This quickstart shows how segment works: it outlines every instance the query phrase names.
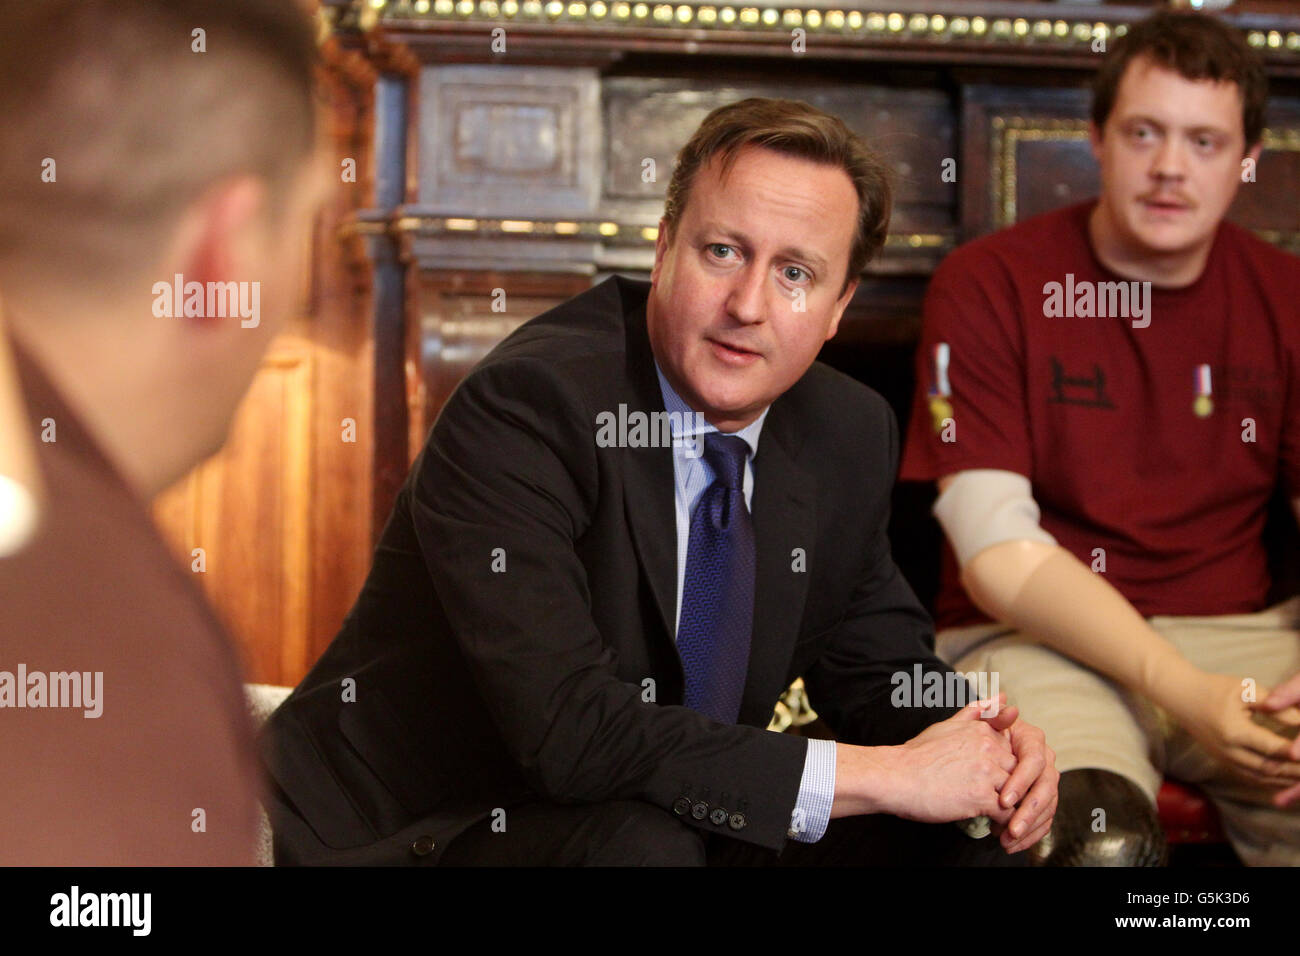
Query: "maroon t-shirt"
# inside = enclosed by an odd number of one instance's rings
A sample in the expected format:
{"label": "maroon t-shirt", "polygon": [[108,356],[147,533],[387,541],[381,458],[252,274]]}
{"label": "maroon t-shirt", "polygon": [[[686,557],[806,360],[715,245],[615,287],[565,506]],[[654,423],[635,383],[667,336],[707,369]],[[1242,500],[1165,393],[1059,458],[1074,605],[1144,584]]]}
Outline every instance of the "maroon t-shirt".
{"label": "maroon t-shirt", "polygon": [[[1143,615],[1243,613],[1261,609],[1270,583],[1262,537],[1268,501],[1279,479],[1292,497],[1300,493],[1300,260],[1225,221],[1219,227],[1205,268],[1194,284],[1177,290],[1150,288],[1145,321],[1134,314],[1142,296],[1130,300],[1128,316],[1098,315],[1124,307],[1119,296],[1086,294],[1089,284],[1127,282],[1096,260],[1086,225],[1096,199],[1032,218],[957,249],[942,262],[927,290],[914,405],[900,472],[901,480],[931,480],[966,469],[1003,469],[1027,476],[1042,512],[1041,525],[1067,549],[1113,584]],[[935,617],[940,628],[988,620],[963,593],[951,547],[945,546]]]}

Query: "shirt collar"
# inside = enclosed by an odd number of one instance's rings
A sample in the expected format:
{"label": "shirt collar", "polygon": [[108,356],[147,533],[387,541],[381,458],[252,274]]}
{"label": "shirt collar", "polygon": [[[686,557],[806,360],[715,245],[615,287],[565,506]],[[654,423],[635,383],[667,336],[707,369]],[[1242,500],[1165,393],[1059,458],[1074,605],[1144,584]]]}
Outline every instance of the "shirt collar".
{"label": "shirt collar", "polygon": [[[701,416],[697,417],[693,409],[677,394],[663,374],[656,359],[655,366],[666,411],[670,413],[677,412],[676,416],[670,415],[670,421],[674,437],[689,437],[719,430]],[[770,409],[770,405],[763,409],[755,421],[739,431],[725,434],[732,434],[743,439],[750,448],[750,458],[756,458],[760,434],[767,414]]]}

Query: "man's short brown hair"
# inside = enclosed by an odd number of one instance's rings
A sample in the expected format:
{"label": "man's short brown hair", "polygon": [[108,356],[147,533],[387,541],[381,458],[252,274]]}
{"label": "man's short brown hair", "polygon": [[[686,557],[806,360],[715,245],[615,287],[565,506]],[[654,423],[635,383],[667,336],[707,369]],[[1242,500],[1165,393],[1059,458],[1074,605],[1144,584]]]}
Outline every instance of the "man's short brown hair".
{"label": "man's short brown hair", "polygon": [[212,185],[238,174],[254,174],[267,181],[274,209],[316,143],[314,72],[317,54],[312,20],[298,0],[42,0],[38,3],[0,0],[0,110],[4,130],[0,156],[0,287],[20,288],[34,284],[107,289],[115,283],[133,281],[161,255],[182,213]]}
{"label": "man's short brown hair", "polygon": [[1236,83],[1242,100],[1243,131],[1247,151],[1260,140],[1264,126],[1264,110],[1267,97],[1267,79],[1262,62],[1237,31],[1217,18],[1202,13],[1162,11],[1131,26],[1126,34],[1118,40],[1096,74],[1093,85],[1092,118],[1100,131],[1113,109],[1119,86],[1128,64],[1138,57],[1144,57],[1190,80],[1226,81]]}
{"label": "man's short brown hair", "polygon": [[859,274],[885,243],[892,207],[892,173],[887,164],[838,118],[800,101],[768,98],[749,98],[712,110],[679,153],[666,194],[664,217],[670,240],[683,215],[696,174],[717,154],[722,162],[721,172],[725,175],[742,147],[754,146],[840,168],[848,175],[858,195],[858,221],[842,290]]}

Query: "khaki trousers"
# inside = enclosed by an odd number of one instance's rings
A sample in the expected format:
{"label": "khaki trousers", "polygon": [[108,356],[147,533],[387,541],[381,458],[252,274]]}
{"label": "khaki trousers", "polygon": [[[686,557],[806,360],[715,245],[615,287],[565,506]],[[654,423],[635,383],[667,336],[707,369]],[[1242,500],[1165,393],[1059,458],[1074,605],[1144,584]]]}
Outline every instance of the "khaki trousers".
{"label": "khaki trousers", "polygon": [[[958,671],[996,673],[999,687],[1027,721],[1043,729],[1060,771],[1096,767],[1122,775],[1138,785],[1154,801],[1163,776],[1197,785],[1218,806],[1225,832],[1240,857],[1249,865],[1300,865],[1300,805],[1281,811],[1267,804],[1272,793],[1238,782],[1160,708],[1072,660],[1001,624],[984,624],[941,631],[937,637],[937,653]],[[1274,687],[1300,671],[1300,600],[1299,596],[1258,613],[1214,616],[1156,616],[1149,622],[1191,662],[1205,671],[1254,679],[1258,688]]]}

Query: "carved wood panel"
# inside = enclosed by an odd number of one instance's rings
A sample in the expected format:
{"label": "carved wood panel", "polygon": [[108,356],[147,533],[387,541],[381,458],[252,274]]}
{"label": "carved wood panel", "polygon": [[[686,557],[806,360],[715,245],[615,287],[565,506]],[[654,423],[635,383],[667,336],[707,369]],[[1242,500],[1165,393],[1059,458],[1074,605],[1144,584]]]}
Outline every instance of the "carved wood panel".
{"label": "carved wood panel", "polygon": [[479,275],[427,273],[421,276],[413,321],[409,324],[407,347],[407,398],[410,424],[408,464],[417,456],[443,404],[466,373],[498,343],[519,326],[589,287],[590,281],[582,277],[538,276],[500,273]]}
{"label": "carved wood panel", "polygon": [[[840,118],[889,161],[898,174],[894,224],[896,233],[917,229],[952,229],[955,215],[956,187],[940,178],[942,159],[956,156],[953,116],[949,94],[936,82],[929,87],[895,88],[866,84],[818,83],[728,83],[706,80],[664,80],[641,77],[619,77],[606,80],[603,91],[608,135],[605,156],[605,196],[607,209],[642,214],[652,223],[658,220],[677,152],[712,109],[751,96],[801,99]],[[654,180],[645,177],[646,159],[653,160]]]}
{"label": "carved wood panel", "polygon": [[419,88],[418,203],[438,210],[474,216],[587,216],[595,211],[597,192],[595,151],[600,140],[597,74],[590,68],[431,66],[421,70]]}
{"label": "carved wood panel", "polygon": [[224,449],[156,499],[154,515],[185,566],[194,572],[241,648],[248,680],[274,683],[295,682],[313,659],[308,638],[309,606],[312,465],[311,388],[312,364],[310,351],[300,344],[281,341],[268,354],[237,414]]}

